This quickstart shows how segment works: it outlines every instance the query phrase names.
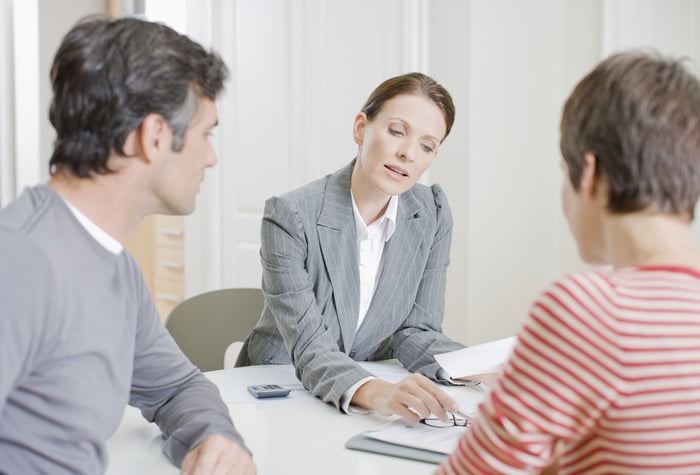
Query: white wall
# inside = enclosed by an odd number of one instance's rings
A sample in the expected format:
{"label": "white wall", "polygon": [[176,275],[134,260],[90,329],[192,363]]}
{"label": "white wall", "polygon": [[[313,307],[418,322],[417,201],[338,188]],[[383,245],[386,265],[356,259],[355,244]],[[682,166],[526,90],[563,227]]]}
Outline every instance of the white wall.
{"label": "white wall", "polygon": [[14,46],[13,37],[13,17],[12,0],[0,0],[0,207],[9,202],[15,195],[15,181],[14,158],[15,154],[14,141],[14,95],[13,50]]}
{"label": "white wall", "polygon": [[12,26],[13,38],[13,62],[8,72],[13,75],[14,97],[14,148],[15,158],[13,166],[14,170],[14,192],[18,193],[26,186],[36,184],[40,179],[40,143],[39,138],[42,130],[42,122],[39,116],[39,32],[38,21],[39,13],[37,0],[28,0],[24,2],[13,1],[13,22]]}
{"label": "white wall", "polygon": [[430,70],[454,93],[458,111],[456,128],[431,171],[431,178],[445,187],[453,209],[455,226],[451,268],[448,279],[445,332],[469,344],[510,335],[517,331],[526,315],[530,303],[540,289],[560,274],[581,266],[561,214],[559,203],[559,182],[558,120],[562,103],[572,86],[600,57],[600,3],[596,1],[580,2],[562,2],[558,0],[466,2],[456,0],[431,3]]}

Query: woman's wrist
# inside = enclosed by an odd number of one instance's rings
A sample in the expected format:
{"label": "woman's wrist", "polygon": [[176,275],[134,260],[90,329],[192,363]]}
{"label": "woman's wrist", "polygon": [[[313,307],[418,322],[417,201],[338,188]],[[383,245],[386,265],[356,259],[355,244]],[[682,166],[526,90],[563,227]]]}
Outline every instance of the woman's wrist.
{"label": "woman's wrist", "polygon": [[353,396],[351,402],[351,404],[368,409],[376,409],[376,401],[378,396],[391,384],[380,379],[372,379],[359,387]]}

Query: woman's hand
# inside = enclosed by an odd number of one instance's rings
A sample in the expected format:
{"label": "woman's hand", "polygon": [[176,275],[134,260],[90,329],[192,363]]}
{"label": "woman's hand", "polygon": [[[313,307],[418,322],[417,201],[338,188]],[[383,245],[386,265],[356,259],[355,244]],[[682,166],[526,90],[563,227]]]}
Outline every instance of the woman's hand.
{"label": "woman's hand", "polygon": [[413,374],[395,384],[379,379],[371,380],[361,386],[355,393],[351,402],[356,405],[377,411],[384,415],[397,415],[410,422],[416,422],[422,418],[428,417],[431,413],[447,423],[448,416],[444,409],[459,412],[456,402],[434,383],[421,374]]}
{"label": "woman's hand", "polygon": [[490,388],[493,388],[503,373],[504,369],[504,365],[498,365],[498,372],[478,374],[465,377],[461,378],[456,378],[457,381],[478,381],[484,384]]}
{"label": "woman's hand", "polygon": [[463,378],[458,378],[457,381],[478,381],[484,384],[490,388],[493,388],[498,380],[501,376],[501,373],[485,373],[483,374],[473,375]]}

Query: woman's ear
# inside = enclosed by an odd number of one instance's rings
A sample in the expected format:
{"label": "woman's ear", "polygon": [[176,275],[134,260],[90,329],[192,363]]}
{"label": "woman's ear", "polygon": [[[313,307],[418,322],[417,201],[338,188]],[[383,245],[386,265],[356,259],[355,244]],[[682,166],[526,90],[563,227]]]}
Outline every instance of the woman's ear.
{"label": "woman's ear", "polygon": [[353,131],[353,136],[354,140],[357,145],[361,145],[363,141],[364,133],[365,128],[368,121],[368,116],[363,112],[361,112],[356,115],[354,122]]}
{"label": "woman's ear", "polygon": [[595,156],[592,152],[588,151],[584,152],[582,172],[580,178],[579,188],[585,195],[590,197],[594,196],[597,190],[598,180],[596,172],[597,160]]}

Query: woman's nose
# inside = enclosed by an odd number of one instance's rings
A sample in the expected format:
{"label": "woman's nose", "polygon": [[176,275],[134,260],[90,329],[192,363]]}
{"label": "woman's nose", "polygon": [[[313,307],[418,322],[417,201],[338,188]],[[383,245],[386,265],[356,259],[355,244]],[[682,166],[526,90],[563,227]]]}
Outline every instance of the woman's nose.
{"label": "woman's nose", "polygon": [[400,159],[404,161],[411,162],[414,160],[414,153],[410,144],[404,143],[399,149],[397,154]]}

